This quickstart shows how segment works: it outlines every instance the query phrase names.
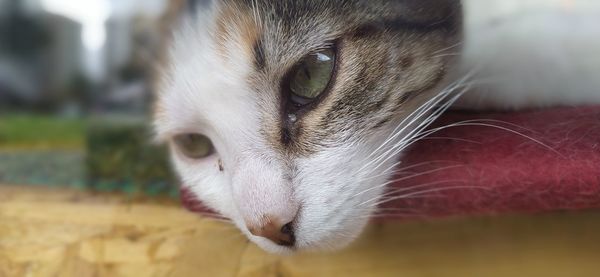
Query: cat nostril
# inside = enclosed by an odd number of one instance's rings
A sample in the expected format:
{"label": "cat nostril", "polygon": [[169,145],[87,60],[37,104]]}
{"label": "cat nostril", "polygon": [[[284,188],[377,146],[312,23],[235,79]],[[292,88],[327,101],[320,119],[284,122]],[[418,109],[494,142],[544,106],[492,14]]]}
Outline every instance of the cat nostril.
{"label": "cat nostril", "polygon": [[257,227],[248,226],[248,230],[254,235],[266,238],[277,244],[281,246],[286,246],[291,247],[295,245],[295,240],[296,240],[294,232],[293,225],[291,222],[282,226],[280,225],[276,225],[271,222],[263,226],[257,228]]}
{"label": "cat nostril", "polygon": [[282,244],[285,246],[293,246],[295,243],[295,234],[292,221],[286,224],[280,229],[281,233],[285,235],[288,239],[287,238],[286,244]]}
{"label": "cat nostril", "polygon": [[288,247],[294,246],[295,242],[295,236],[294,229],[292,223],[293,222],[290,222],[286,224],[280,229],[281,234],[283,234],[283,239],[278,242],[279,245],[286,246],[290,246]]}
{"label": "cat nostril", "polygon": [[290,222],[286,224],[281,228],[281,233],[288,235],[294,235],[294,231],[293,229],[292,222]]}

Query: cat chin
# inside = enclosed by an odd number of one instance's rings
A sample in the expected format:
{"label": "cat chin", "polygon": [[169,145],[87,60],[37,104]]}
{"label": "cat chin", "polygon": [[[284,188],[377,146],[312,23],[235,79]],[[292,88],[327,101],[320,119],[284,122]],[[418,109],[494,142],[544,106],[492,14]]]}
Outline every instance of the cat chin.
{"label": "cat chin", "polygon": [[329,241],[320,241],[308,243],[301,240],[298,241],[298,245],[292,248],[288,247],[279,246],[266,239],[250,235],[248,236],[251,241],[263,250],[272,254],[287,256],[305,253],[319,253],[336,252],[346,248],[355,241],[356,237],[362,232],[358,232],[357,235],[351,238],[345,237]]}

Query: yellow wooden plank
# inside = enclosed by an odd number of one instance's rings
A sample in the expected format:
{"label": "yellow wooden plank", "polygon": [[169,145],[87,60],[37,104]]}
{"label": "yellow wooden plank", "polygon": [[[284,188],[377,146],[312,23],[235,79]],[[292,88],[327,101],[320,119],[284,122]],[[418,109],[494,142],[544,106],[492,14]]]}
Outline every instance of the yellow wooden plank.
{"label": "yellow wooden plank", "polygon": [[0,277],[25,276],[39,277],[52,276],[78,277],[95,276],[262,276],[520,276],[595,276],[600,270],[600,212],[562,213],[543,215],[442,220],[371,225],[362,238],[346,250],[334,253],[306,254],[283,257],[267,254],[246,240],[236,228],[228,224],[202,218],[184,211],[172,203],[164,202],[160,204],[144,201],[131,201],[116,195],[102,195],[66,190],[29,189],[0,186]]}

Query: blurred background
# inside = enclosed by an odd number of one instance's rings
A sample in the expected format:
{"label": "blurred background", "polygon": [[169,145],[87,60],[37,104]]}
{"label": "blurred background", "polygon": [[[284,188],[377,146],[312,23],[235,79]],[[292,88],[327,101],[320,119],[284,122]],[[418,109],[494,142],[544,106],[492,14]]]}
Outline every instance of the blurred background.
{"label": "blurred background", "polygon": [[150,145],[151,133],[148,124],[148,112],[153,94],[152,71],[156,66],[171,20],[182,1],[156,0],[89,0],[83,1],[61,0],[0,0],[0,184],[66,186],[104,191],[118,191],[132,194],[175,195],[176,191],[163,148]]}

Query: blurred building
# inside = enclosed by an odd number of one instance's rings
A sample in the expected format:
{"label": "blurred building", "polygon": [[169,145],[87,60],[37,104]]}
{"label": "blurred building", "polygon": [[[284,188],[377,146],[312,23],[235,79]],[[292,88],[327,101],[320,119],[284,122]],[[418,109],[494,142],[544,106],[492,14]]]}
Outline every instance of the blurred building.
{"label": "blurred building", "polygon": [[49,31],[52,35],[52,42],[47,50],[48,58],[46,62],[48,68],[47,72],[49,78],[47,87],[51,90],[59,94],[66,93],[64,90],[69,88],[82,72],[83,68],[84,52],[82,42],[82,26],[77,22],[63,16],[51,14],[45,14],[43,20],[48,27]]}
{"label": "blurred building", "polygon": [[70,91],[83,68],[82,28],[81,24],[64,16],[48,13],[39,8],[35,1],[3,0],[1,5],[0,22],[0,75],[0,107],[7,109],[59,110],[74,93]]}
{"label": "blurred building", "polygon": [[[167,27],[173,16],[173,12],[184,1],[152,0],[98,0],[110,6],[110,12],[104,24],[101,48],[91,51],[86,43],[86,33],[89,29],[83,16],[74,12],[73,6],[86,4],[71,2],[73,0],[0,0],[0,108],[5,109],[9,108],[52,111],[59,112],[77,106],[76,110],[85,110],[90,109],[94,112],[125,112],[143,113],[148,105],[151,93],[152,70],[159,58]],[[54,6],[48,7],[50,1]],[[89,66],[95,66],[92,71]]]}
{"label": "blurred building", "polygon": [[132,17],[111,17],[106,24],[107,36],[105,51],[106,61],[108,93],[103,100],[107,106],[127,113],[142,113],[148,105],[150,100],[154,67],[161,50],[161,45],[164,36],[161,31],[159,19],[142,15],[136,15]]}

